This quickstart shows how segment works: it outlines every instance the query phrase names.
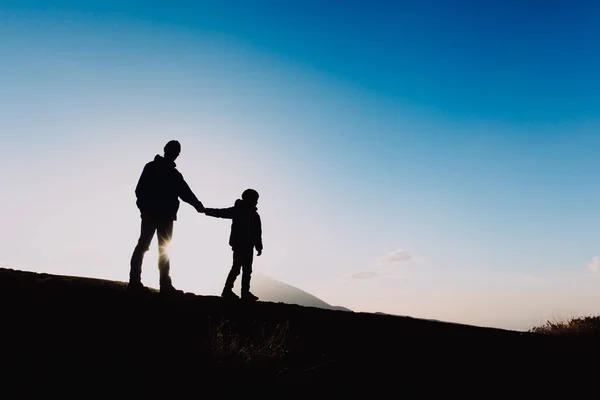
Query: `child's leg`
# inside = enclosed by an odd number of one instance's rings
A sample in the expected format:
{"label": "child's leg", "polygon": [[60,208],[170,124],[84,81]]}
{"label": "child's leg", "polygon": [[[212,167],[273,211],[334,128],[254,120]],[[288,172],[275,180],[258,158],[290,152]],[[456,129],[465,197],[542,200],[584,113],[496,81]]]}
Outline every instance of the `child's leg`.
{"label": "child's leg", "polygon": [[242,291],[241,289],[242,294],[249,293],[250,289],[250,283],[252,271],[253,257],[253,246],[248,249],[244,249],[243,256],[242,282]]}
{"label": "child's leg", "polygon": [[244,261],[243,258],[243,253],[238,249],[233,248],[233,262],[232,266],[225,283],[224,291],[231,291],[233,288],[236,279],[240,273]]}

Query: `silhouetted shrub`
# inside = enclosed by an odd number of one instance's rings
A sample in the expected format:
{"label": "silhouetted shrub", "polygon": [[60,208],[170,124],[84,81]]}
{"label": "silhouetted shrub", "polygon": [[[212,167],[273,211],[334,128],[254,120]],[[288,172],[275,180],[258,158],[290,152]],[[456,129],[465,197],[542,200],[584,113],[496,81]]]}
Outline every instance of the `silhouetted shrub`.
{"label": "silhouetted shrub", "polygon": [[592,317],[589,316],[585,317],[576,317],[569,320],[553,322],[549,321],[544,325],[530,329],[530,332],[535,333],[554,335],[584,335],[589,336],[596,335],[600,335],[600,316]]}

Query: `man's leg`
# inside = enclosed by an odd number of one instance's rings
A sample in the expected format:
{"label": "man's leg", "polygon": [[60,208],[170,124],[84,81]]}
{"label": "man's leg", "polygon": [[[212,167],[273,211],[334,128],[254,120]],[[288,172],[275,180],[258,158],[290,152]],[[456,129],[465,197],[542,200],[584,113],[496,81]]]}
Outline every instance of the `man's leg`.
{"label": "man's leg", "polygon": [[141,281],[142,265],[145,252],[148,251],[150,245],[156,229],[154,221],[142,218],[140,234],[137,244],[133,252],[130,263],[130,272],[129,283],[133,286],[141,286]]}
{"label": "man's leg", "polygon": [[173,233],[173,221],[171,220],[160,221],[160,222],[157,226],[157,232],[159,252],[159,257],[158,264],[160,279],[160,285],[161,289],[165,288],[172,289],[172,282],[170,276],[170,261],[168,251],[168,246],[171,240]]}

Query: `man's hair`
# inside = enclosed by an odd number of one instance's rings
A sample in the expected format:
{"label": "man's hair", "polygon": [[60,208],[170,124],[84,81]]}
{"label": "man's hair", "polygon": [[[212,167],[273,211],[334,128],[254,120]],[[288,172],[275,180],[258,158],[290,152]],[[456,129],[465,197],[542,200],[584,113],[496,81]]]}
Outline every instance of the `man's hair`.
{"label": "man's hair", "polygon": [[246,189],[242,194],[242,199],[245,200],[258,200],[259,196],[258,192],[256,190],[252,189]]}
{"label": "man's hair", "polygon": [[164,152],[166,153],[173,150],[177,149],[178,152],[181,151],[181,146],[178,140],[170,140],[164,147]]}

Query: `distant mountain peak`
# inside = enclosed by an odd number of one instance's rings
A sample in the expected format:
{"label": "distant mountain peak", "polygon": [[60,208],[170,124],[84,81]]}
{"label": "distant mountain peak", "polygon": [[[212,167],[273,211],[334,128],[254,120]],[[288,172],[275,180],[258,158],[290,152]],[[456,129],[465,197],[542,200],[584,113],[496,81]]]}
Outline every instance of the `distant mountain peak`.
{"label": "distant mountain peak", "polygon": [[[349,311],[353,311],[344,307],[331,305],[315,296],[305,291],[280,281],[258,272],[254,272],[252,276],[251,287],[252,292],[258,296],[261,301],[265,301],[278,303],[295,304],[308,307],[313,307],[332,310]],[[239,281],[237,285],[239,288]]]}

